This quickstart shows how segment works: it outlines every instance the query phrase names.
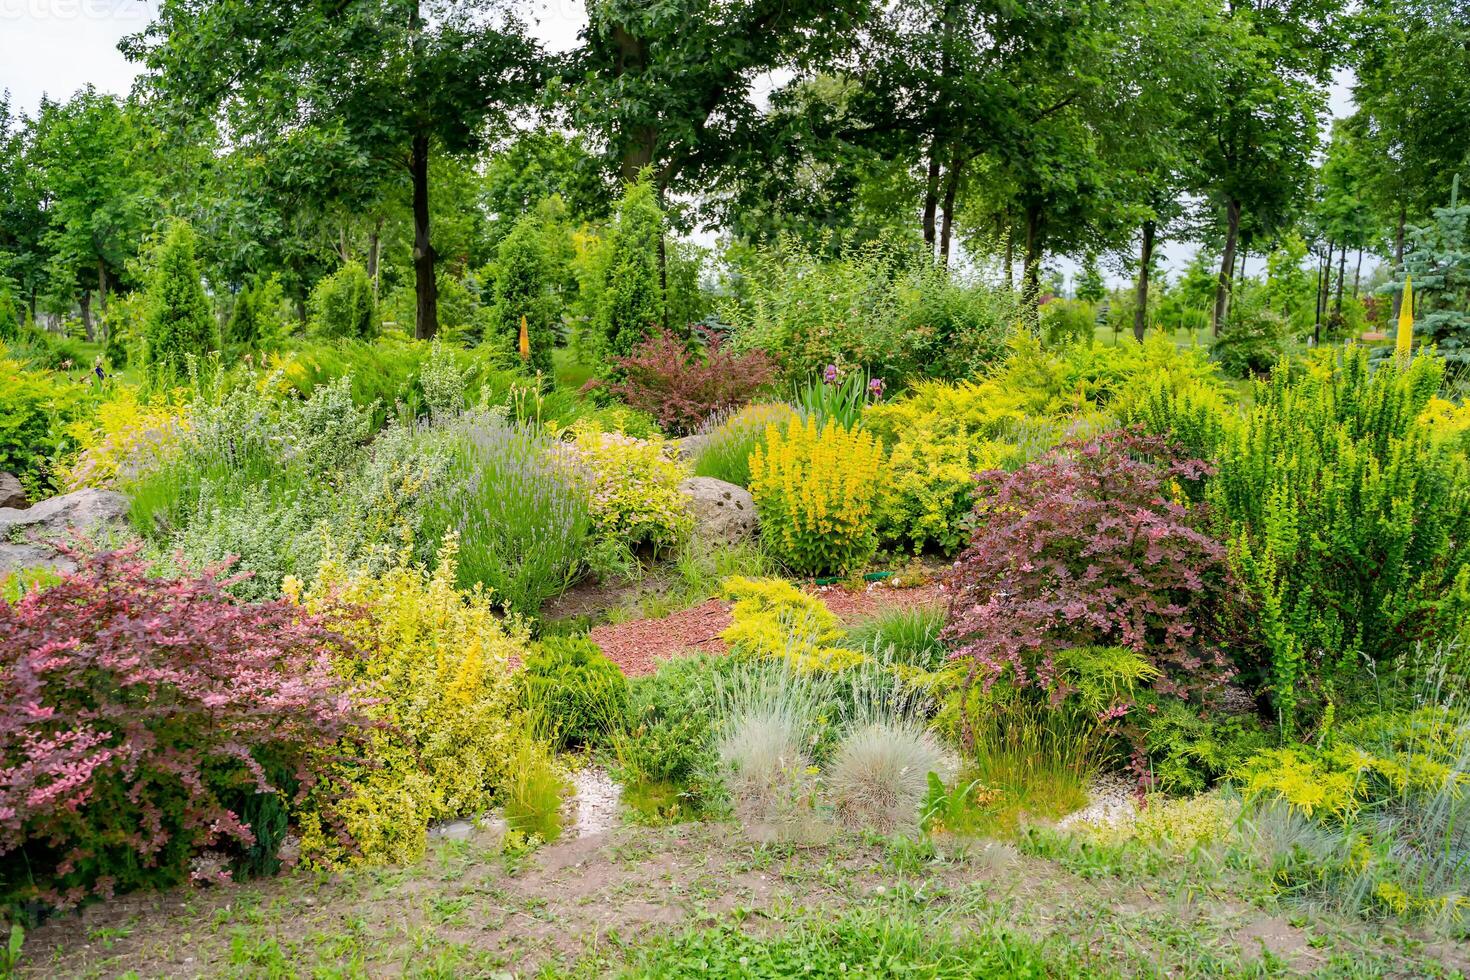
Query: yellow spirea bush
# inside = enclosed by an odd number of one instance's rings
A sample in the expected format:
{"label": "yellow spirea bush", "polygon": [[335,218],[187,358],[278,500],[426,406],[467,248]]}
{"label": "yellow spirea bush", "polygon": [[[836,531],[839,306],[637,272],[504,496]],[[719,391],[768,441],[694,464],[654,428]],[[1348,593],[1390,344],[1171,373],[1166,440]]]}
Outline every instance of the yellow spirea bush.
{"label": "yellow spirea bush", "polygon": [[800,670],[837,670],[862,662],[865,656],[859,651],[839,645],[844,633],[837,618],[822,601],[784,579],[732,576],[723,583],[722,591],[725,598],[732,601],[732,623],[720,636],[735,653],[765,659],[785,659]]}
{"label": "yellow spirea bush", "polygon": [[98,407],[96,413],[72,422],[67,431],[82,451],[63,473],[64,485],[70,490],[92,487],[106,488],[155,466],[178,448],[182,435],[189,427],[183,391],[140,399],[135,388],[119,385]]}
{"label": "yellow spirea bush", "polygon": [[981,439],[937,426],[920,424],[905,431],[889,451],[887,473],[880,500],[880,536],[918,554],[931,544],[949,556],[957,552],[966,542],[965,520],[974,508],[975,473],[1001,466],[1015,455],[1012,447],[1000,441]]}
{"label": "yellow spirea bush", "polygon": [[750,454],[751,492],[760,515],[763,538],[775,555],[794,572],[807,575],[842,574],[861,568],[877,549],[878,498],[885,472],[883,444],[876,437],[860,428],[847,429],[830,420],[820,431],[810,417],[802,422],[767,428],[765,446],[759,446]]}
{"label": "yellow spirea bush", "polygon": [[590,488],[592,516],[597,535],[621,540],[629,545],[650,544],[656,547],[669,547],[677,544],[692,531],[693,520],[678,485],[690,473],[677,458],[672,446],[660,436],[640,439],[616,432],[605,432],[583,420],[571,428],[572,441],[562,444],[563,459],[580,472]]}
{"label": "yellow spirea bush", "polygon": [[289,577],[282,590],[309,612],[323,615],[357,648],[359,656],[341,658],[337,669],[379,703],[370,711],[388,726],[373,733],[357,757],[337,763],[337,774],[353,789],[348,798],[334,804],[360,854],[338,839],[317,812],[302,814],[302,854],[313,864],[328,867],[345,864],[412,861],[423,853],[428,822],[488,811],[507,778],[506,765],[526,727],[518,709],[509,660],[523,656],[528,639],[520,625],[497,618],[484,591],[456,591],[456,544],[450,537],[442,549],[433,574],[405,561],[380,575],[348,571],[333,560],[325,561],[310,589]]}

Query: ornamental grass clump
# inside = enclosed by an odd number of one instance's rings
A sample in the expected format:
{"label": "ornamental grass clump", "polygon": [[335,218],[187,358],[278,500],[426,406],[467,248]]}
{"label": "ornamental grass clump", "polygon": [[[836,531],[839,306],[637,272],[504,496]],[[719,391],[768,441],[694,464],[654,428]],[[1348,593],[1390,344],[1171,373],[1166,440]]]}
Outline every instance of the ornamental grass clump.
{"label": "ornamental grass clump", "polygon": [[355,651],[323,619],[280,601],[246,605],[236,602],[215,570],[170,579],[154,577],[133,546],[111,553],[73,553],[78,570],[0,607],[0,904],[33,901],[68,907],[88,897],[177,884],[189,877],[191,860],[206,848],[222,853],[234,872],[275,870],[287,811],[314,788],[330,796],[322,766],[336,747],[355,744],[359,725],[371,724],[355,706],[349,681],[333,670],[333,658],[352,659]]}
{"label": "ornamental grass clump", "polygon": [[552,456],[553,441],[537,428],[489,414],[469,418],[455,440],[454,453],[442,491],[428,504],[424,532],[427,541],[439,542],[445,532],[453,531],[459,538],[458,582],[463,588],[479,583],[490,589],[493,600],[507,610],[535,617],[542,603],[566,590],[578,573],[592,521],[587,490],[575,471],[559,464]]}
{"label": "ornamental grass clump", "polygon": [[751,491],[761,515],[762,532],[772,552],[794,572],[805,575],[844,574],[862,568],[874,554],[878,542],[875,511],[885,470],[883,446],[875,437],[858,428],[844,428],[830,420],[821,430],[811,417],[799,423],[767,427],[765,446],[758,446],[750,455]]}

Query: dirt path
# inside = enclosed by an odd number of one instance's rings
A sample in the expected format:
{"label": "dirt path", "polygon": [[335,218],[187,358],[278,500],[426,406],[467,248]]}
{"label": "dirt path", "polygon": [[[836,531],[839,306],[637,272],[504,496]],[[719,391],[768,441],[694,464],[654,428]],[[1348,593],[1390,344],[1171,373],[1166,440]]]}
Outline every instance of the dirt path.
{"label": "dirt path", "polygon": [[1425,975],[1449,949],[1412,951],[1404,937],[1304,916],[1278,917],[1231,896],[1221,882],[1203,888],[1182,871],[1177,879],[1124,880],[1073,875],[1052,862],[1024,856],[1008,845],[976,843],[948,854],[917,852],[846,838],[818,848],[769,848],[750,845],[728,824],[691,824],[657,829],[625,827],[552,845],[519,860],[502,857],[493,833],[437,842],[428,858],[412,866],[317,876],[306,873],[205,891],[187,889],[121,898],[48,923],[27,939],[21,973],[36,977],[111,976],[130,970],[141,976],[430,976],[548,975],[576,966],[578,976],[614,975],[630,949],[655,934],[729,922],[749,931],[799,928],[804,916],[832,918],[854,910],[944,922],[959,932],[1001,928],[1036,939],[1096,965],[1095,975],[1142,973],[1184,975],[1269,969],[1274,974],[1329,970],[1336,964],[1393,975]]}

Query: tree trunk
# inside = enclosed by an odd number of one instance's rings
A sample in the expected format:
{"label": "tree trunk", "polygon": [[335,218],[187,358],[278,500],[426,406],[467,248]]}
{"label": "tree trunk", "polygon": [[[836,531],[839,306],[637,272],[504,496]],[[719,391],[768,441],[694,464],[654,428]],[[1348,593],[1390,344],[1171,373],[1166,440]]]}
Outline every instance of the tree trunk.
{"label": "tree trunk", "polygon": [[410,162],[414,232],[413,256],[417,299],[414,337],[421,339],[431,339],[437,332],[437,286],[435,278],[435,254],[430,238],[429,187],[429,141],[427,136],[422,135],[413,137]]}
{"label": "tree trunk", "polygon": [[1145,339],[1150,269],[1155,240],[1156,225],[1153,220],[1144,221],[1140,258],[1140,265],[1136,288],[1136,306],[1134,316],[1133,332],[1136,339],[1141,342]]}
{"label": "tree trunk", "polygon": [[1354,300],[1358,299],[1363,251],[1361,247],[1357,251],[1357,256],[1354,281],[1353,296]]}
{"label": "tree trunk", "polygon": [[381,244],[381,231],[383,223],[383,219],[380,215],[376,220],[369,238],[369,246],[367,256],[367,272],[372,281],[375,302],[378,297],[379,291],[379,256]]}
{"label": "tree trunk", "polygon": [[1040,206],[1028,205],[1026,212],[1025,257],[1025,267],[1023,271],[1023,294],[1025,302],[1033,314],[1039,308],[1040,290],[1039,276],[1042,250],[1043,217]]}
{"label": "tree trunk", "polygon": [[1339,250],[1339,256],[1338,277],[1335,301],[1335,312],[1340,315],[1342,311],[1345,279],[1345,260],[1347,248],[1345,242]]}
{"label": "tree trunk", "polygon": [[91,312],[91,291],[83,290],[80,297],[80,310],[85,332],[86,340],[91,343],[94,339],[94,330]]}
{"label": "tree trunk", "polygon": [[1315,272],[1314,316],[1313,345],[1320,345],[1321,303],[1323,288],[1322,263],[1317,262]]}
{"label": "tree trunk", "polygon": [[940,176],[939,147],[937,141],[931,147],[927,170],[923,215],[923,234],[925,243],[929,248],[932,258],[936,237],[936,217],[939,200],[939,184]]}
{"label": "tree trunk", "polygon": [[104,260],[98,257],[97,264],[98,298],[99,314],[105,314],[107,306],[109,281]]}
{"label": "tree trunk", "polygon": [[943,215],[940,239],[940,259],[942,264],[948,266],[950,256],[954,211],[958,185],[964,165],[957,152],[952,158],[946,178],[943,205]]}
{"label": "tree trunk", "polygon": [[1014,256],[1014,228],[1008,208],[1005,214],[1005,241],[1006,245],[1004,265],[1005,276],[1007,281],[1007,287],[1013,289],[1015,285],[1013,272]]}
{"label": "tree trunk", "polygon": [[1227,205],[1227,235],[1223,252],[1221,270],[1218,280],[1212,322],[1212,332],[1217,337],[1227,313],[1232,281],[1241,212],[1241,202],[1232,198]]}
{"label": "tree trunk", "polygon": [[[1396,275],[1402,275],[1405,238],[1406,207],[1401,203],[1398,213],[1396,227],[1394,251],[1394,267]],[[1402,301],[1402,289],[1394,291],[1392,302],[1392,321],[1396,322],[1400,313]]]}

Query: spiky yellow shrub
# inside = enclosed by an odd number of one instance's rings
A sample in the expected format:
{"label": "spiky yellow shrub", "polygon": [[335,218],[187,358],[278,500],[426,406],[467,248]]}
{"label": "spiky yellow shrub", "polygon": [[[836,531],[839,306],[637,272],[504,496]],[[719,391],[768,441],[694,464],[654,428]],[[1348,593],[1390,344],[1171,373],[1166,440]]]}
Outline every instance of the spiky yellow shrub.
{"label": "spiky yellow shrub", "polygon": [[822,601],[783,579],[733,576],[723,583],[723,596],[733,601],[731,625],[720,636],[735,652],[765,659],[785,659],[800,670],[840,669],[857,663],[865,659],[859,651],[840,645],[844,632],[837,618]]}
{"label": "spiky yellow shrub", "polygon": [[88,487],[111,487],[120,479],[128,479],[155,465],[178,448],[181,433],[188,429],[188,420],[182,405],[182,393],[176,396],[162,395],[142,401],[133,387],[119,387],[99,405],[95,414],[73,422],[67,431],[81,449],[80,455],[63,471],[64,486],[72,490]]}
{"label": "spiky yellow shrub", "polygon": [[340,659],[336,668],[376,703],[370,712],[386,726],[372,733],[365,746],[337,764],[337,774],[353,791],[331,807],[342,819],[355,847],[340,841],[320,815],[308,811],[302,818],[302,854],[318,866],[412,860],[422,853],[429,821],[481,813],[489,809],[508,780],[507,766],[525,729],[511,676],[510,657],[523,655],[526,639],[519,626],[497,619],[483,590],[456,591],[456,544],[448,538],[432,574],[405,561],[381,575],[351,572],[329,559],[309,589],[288,578],[283,591],[307,610],[321,614],[355,646],[357,655]]}
{"label": "spiky yellow shrub", "polygon": [[765,446],[757,446],[750,456],[751,490],[761,517],[763,537],[779,559],[798,574],[842,574],[862,567],[878,547],[876,508],[884,468],[884,451],[880,440],[860,428],[846,429],[830,420],[820,431],[810,417],[801,423],[768,427]]}

